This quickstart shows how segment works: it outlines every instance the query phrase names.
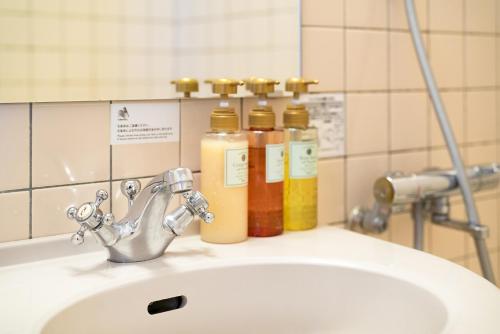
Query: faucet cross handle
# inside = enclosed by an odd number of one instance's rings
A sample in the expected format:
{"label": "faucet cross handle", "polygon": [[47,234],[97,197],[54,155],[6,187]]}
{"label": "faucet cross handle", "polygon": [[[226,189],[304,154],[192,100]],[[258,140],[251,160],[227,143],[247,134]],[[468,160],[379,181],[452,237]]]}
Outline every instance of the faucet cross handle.
{"label": "faucet cross handle", "polygon": [[87,202],[78,207],[73,206],[67,209],[67,215],[68,218],[76,221],[81,226],[78,232],[72,236],[71,240],[75,245],[83,244],[85,231],[89,229],[96,229],[103,223],[110,224],[114,219],[111,213],[104,215],[102,211],[99,207],[108,197],[108,193],[104,190],[101,189],[96,192],[96,198],[94,202]]}
{"label": "faucet cross handle", "polygon": [[209,224],[212,223],[215,218],[214,214],[208,211],[208,202],[201,192],[197,191],[192,192],[187,192],[183,194],[186,200],[186,206],[192,211],[200,217],[204,222]]}

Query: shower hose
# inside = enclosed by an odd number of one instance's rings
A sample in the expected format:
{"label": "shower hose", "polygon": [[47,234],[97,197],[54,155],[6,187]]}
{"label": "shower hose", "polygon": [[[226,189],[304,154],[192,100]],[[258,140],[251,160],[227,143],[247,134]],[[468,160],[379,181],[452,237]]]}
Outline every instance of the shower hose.
{"label": "shower hose", "polygon": [[[416,54],[419,61],[420,67],[425,80],[428,92],[445,141],[455,170],[456,172],[467,214],[468,224],[473,225],[479,225],[480,221],[470,186],[454,135],[448,119],[427,58],[418,23],[414,4],[414,0],[405,0],[406,10],[409,28],[411,33]],[[478,236],[474,236],[474,240],[482,271],[484,277],[491,282],[495,284],[495,280],[488,252],[484,238]]]}

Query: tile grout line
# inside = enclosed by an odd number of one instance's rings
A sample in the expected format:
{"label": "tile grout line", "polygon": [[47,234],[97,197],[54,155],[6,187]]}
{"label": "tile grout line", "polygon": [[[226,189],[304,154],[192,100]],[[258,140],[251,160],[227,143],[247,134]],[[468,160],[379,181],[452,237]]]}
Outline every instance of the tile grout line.
{"label": "tile grout line", "polygon": [[[495,30],[497,34],[500,30],[500,2],[496,0],[495,4],[496,8],[495,9]],[[497,140],[499,137],[499,129],[498,125],[499,121],[500,101],[500,90],[497,89],[496,94],[496,104],[497,128]],[[497,198],[497,235],[497,240],[500,240],[500,202]],[[500,54],[500,37],[498,34],[495,41],[495,58],[499,60]],[[498,251],[497,260],[497,274],[496,279],[499,280],[500,272],[500,244],[499,242],[497,253]],[[498,60],[495,64],[496,70],[496,86],[499,87],[500,85],[500,68],[497,67],[500,63]],[[500,159],[498,147],[496,150],[497,157],[496,155],[497,162]]]}
{"label": "tile grout line", "polygon": [[33,173],[33,164],[32,160],[33,154],[33,111],[32,106],[33,108],[33,103],[29,103],[29,189],[29,239],[33,239],[33,193],[32,195],[33,189],[32,185]]}
{"label": "tile grout line", "polygon": [[[436,145],[438,146],[425,147],[427,146],[404,149],[402,149],[356,153],[348,155],[342,155],[330,158],[323,158],[319,160],[333,160],[351,158],[359,158],[368,157],[387,154],[391,153],[392,155],[396,154],[419,153],[429,151],[431,152],[446,149],[446,145]],[[9,189],[0,191],[0,194],[12,193],[26,191],[30,191],[30,189],[37,190],[49,189],[53,188],[85,185],[97,183],[104,183],[109,181],[113,182],[125,180],[130,178],[107,179],[73,183],[66,183],[51,185],[33,187]],[[500,139],[496,140],[490,141],[483,141],[459,144],[460,149],[473,148],[477,148],[485,146],[500,145]],[[147,178],[154,177],[154,175],[142,175],[138,176],[134,176],[133,178]],[[200,173],[200,170],[192,170],[193,173]]]}
{"label": "tile grout line", "polygon": [[346,19],[346,0],[342,0],[343,8],[342,7],[343,13],[342,12],[343,20],[342,32],[343,42],[343,74],[342,72],[343,79],[344,109],[344,149],[345,157],[343,162],[344,168],[343,193],[344,206],[343,211],[344,221],[347,221],[349,215],[348,210],[348,175],[349,173],[348,168],[347,149],[348,127],[347,128],[348,113],[347,92],[346,94],[347,84],[347,32],[345,27]]}
{"label": "tile grout line", "polygon": [[[462,32],[461,36],[462,40],[462,51],[463,65],[462,63],[463,78],[462,85],[466,88],[468,87],[467,82],[468,82],[467,71],[467,40],[465,32],[466,30],[466,0],[462,0],[462,9],[463,13],[462,22]],[[465,142],[468,142],[468,138],[469,134],[467,130],[467,120],[468,112],[467,103],[468,99],[467,92],[466,90],[463,94],[463,127]],[[459,146],[459,154],[461,155],[463,164],[467,166],[468,156],[468,150],[464,149],[462,154]],[[465,253],[464,256],[468,253],[467,244],[467,236],[465,233],[463,236],[463,248]],[[473,205],[477,207],[475,198],[473,201]],[[467,258],[465,261],[466,266],[470,265],[469,264]],[[480,222],[482,220],[479,218]],[[462,199],[463,202],[463,196]]]}
{"label": "tile grout line", "polygon": [[[434,107],[430,99],[429,92],[427,88],[426,89],[428,112],[428,118],[429,116],[428,124],[429,140],[429,144],[427,156],[427,165],[430,167],[432,164],[431,147],[432,149],[432,128],[431,130],[432,119],[429,114],[433,114]],[[433,34],[430,29],[431,25],[431,11],[430,0],[426,0],[426,25],[429,30],[429,34],[427,36],[427,43],[429,62],[431,62],[431,53],[432,51],[431,38]],[[424,223],[423,242],[423,250],[432,253],[433,239],[432,227],[426,227]],[[425,83],[425,77],[424,80]]]}
{"label": "tile grout line", "polygon": [[178,165],[182,167],[181,165],[182,163],[182,120],[182,101],[179,97],[179,99],[177,99],[178,108],[179,122],[179,134],[178,132],[179,139],[178,144],[179,142],[178,161]]}
{"label": "tile grout line", "polygon": [[[111,138],[109,138],[110,142],[109,143],[110,150],[109,155],[109,191],[110,195],[109,199],[110,211],[112,214],[113,210],[113,186],[112,188],[113,176],[112,170],[113,164],[113,158],[112,160],[113,152],[113,145],[111,145]],[[112,101],[109,101],[108,116],[110,127],[111,125],[111,113]],[[111,132],[110,135],[111,137]]]}
{"label": "tile grout line", "polygon": [[[386,12],[387,16],[386,20],[387,28],[389,29],[386,33],[387,43],[387,57],[386,61],[387,71],[387,82],[386,82],[388,90],[391,90],[392,79],[391,81],[392,68],[391,61],[392,61],[391,52],[392,43],[391,42],[391,30],[390,32],[391,22],[391,1],[386,0],[386,5],[387,7]],[[391,93],[386,94],[387,112],[387,144],[388,152],[386,160],[388,171],[392,171],[392,154],[390,149],[392,145],[392,128],[391,124],[392,118],[391,97]],[[388,240],[392,243],[392,230],[389,224],[386,229]]]}
{"label": "tile grout line", "polygon": [[[403,33],[410,33],[409,29],[401,28],[390,28],[372,27],[354,26],[322,25],[306,24],[301,26],[304,28],[308,28],[331,29],[340,29],[366,31],[390,32]],[[493,37],[498,37],[500,33],[495,32],[481,31],[469,31],[437,30],[428,29],[421,29],[422,34],[430,34],[455,35],[459,36],[464,35],[476,36]],[[428,9],[429,13],[430,11],[429,7]]]}
{"label": "tile grout line", "polygon": [[[499,134],[499,117],[498,113],[500,110],[499,101],[500,103],[500,91],[496,89],[495,96],[495,101],[496,131],[496,137],[498,140]],[[497,240],[500,240],[500,201],[497,196],[496,202],[496,213],[497,217],[496,221],[497,231]],[[495,32],[498,33],[499,29],[500,17],[498,16],[500,7],[500,2],[495,0]],[[497,60],[494,64],[495,68],[495,84],[497,88],[500,83],[500,70],[498,67],[499,63]],[[495,39],[495,59],[498,59],[500,50],[499,45],[499,39],[498,34]],[[496,156],[496,161],[500,159],[498,146],[495,151]],[[500,256],[497,255],[497,268],[500,268]],[[498,283],[500,273],[500,269],[497,269],[496,278]],[[500,247],[497,243],[497,252],[499,252]],[[497,190],[497,195],[498,197],[498,188]],[[493,261],[493,259],[490,260]]]}

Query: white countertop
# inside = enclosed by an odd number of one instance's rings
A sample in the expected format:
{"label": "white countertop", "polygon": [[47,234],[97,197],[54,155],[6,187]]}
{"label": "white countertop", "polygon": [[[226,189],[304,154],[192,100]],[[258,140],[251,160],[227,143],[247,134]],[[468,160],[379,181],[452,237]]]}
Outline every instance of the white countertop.
{"label": "white countertop", "polygon": [[460,332],[481,333],[493,324],[500,331],[500,290],[481,277],[455,264],[428,254],[334,227],[323,227],[311,231],[288,233],[281,236],[269,238],[251,238],[246,242],[238,244],[220,245],[204,243],[196,236],[179,238],[172,243],[165,255],[158,259],[139,263],[119,264],[107,262],[105,250],[87,251],[77,255],[63,256],[70,250],[79,252],[79,248],[71,248],[66,236],[53,237],[44,240],[15,242],[0,245],[0,333],[32,333],[51,315],[72,301],[92,292],[132,281],[151,277],[165,271],[173,273],[196,267],[209,267],[223,261],[234,261],[270,258],[294,259],[309,258],[325,260],[337,264],[385,273],[414,283],[432,292],[447,305],[449,313],[449,332],[454,334],[453,328],[461,328]]}

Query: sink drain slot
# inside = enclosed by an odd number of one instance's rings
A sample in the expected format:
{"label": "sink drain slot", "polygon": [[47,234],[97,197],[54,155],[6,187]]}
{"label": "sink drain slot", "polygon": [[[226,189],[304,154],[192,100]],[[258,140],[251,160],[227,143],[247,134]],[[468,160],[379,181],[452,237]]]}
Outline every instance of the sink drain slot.
{"label": "sink drain slot", "polygon": [[187,302],[187,298],[183,295],[180,296],[172,297],[165,299],[157,300],[150,303],[147,308],[148,313],[152,315],[162,313],[179,309],[184,307]]}

